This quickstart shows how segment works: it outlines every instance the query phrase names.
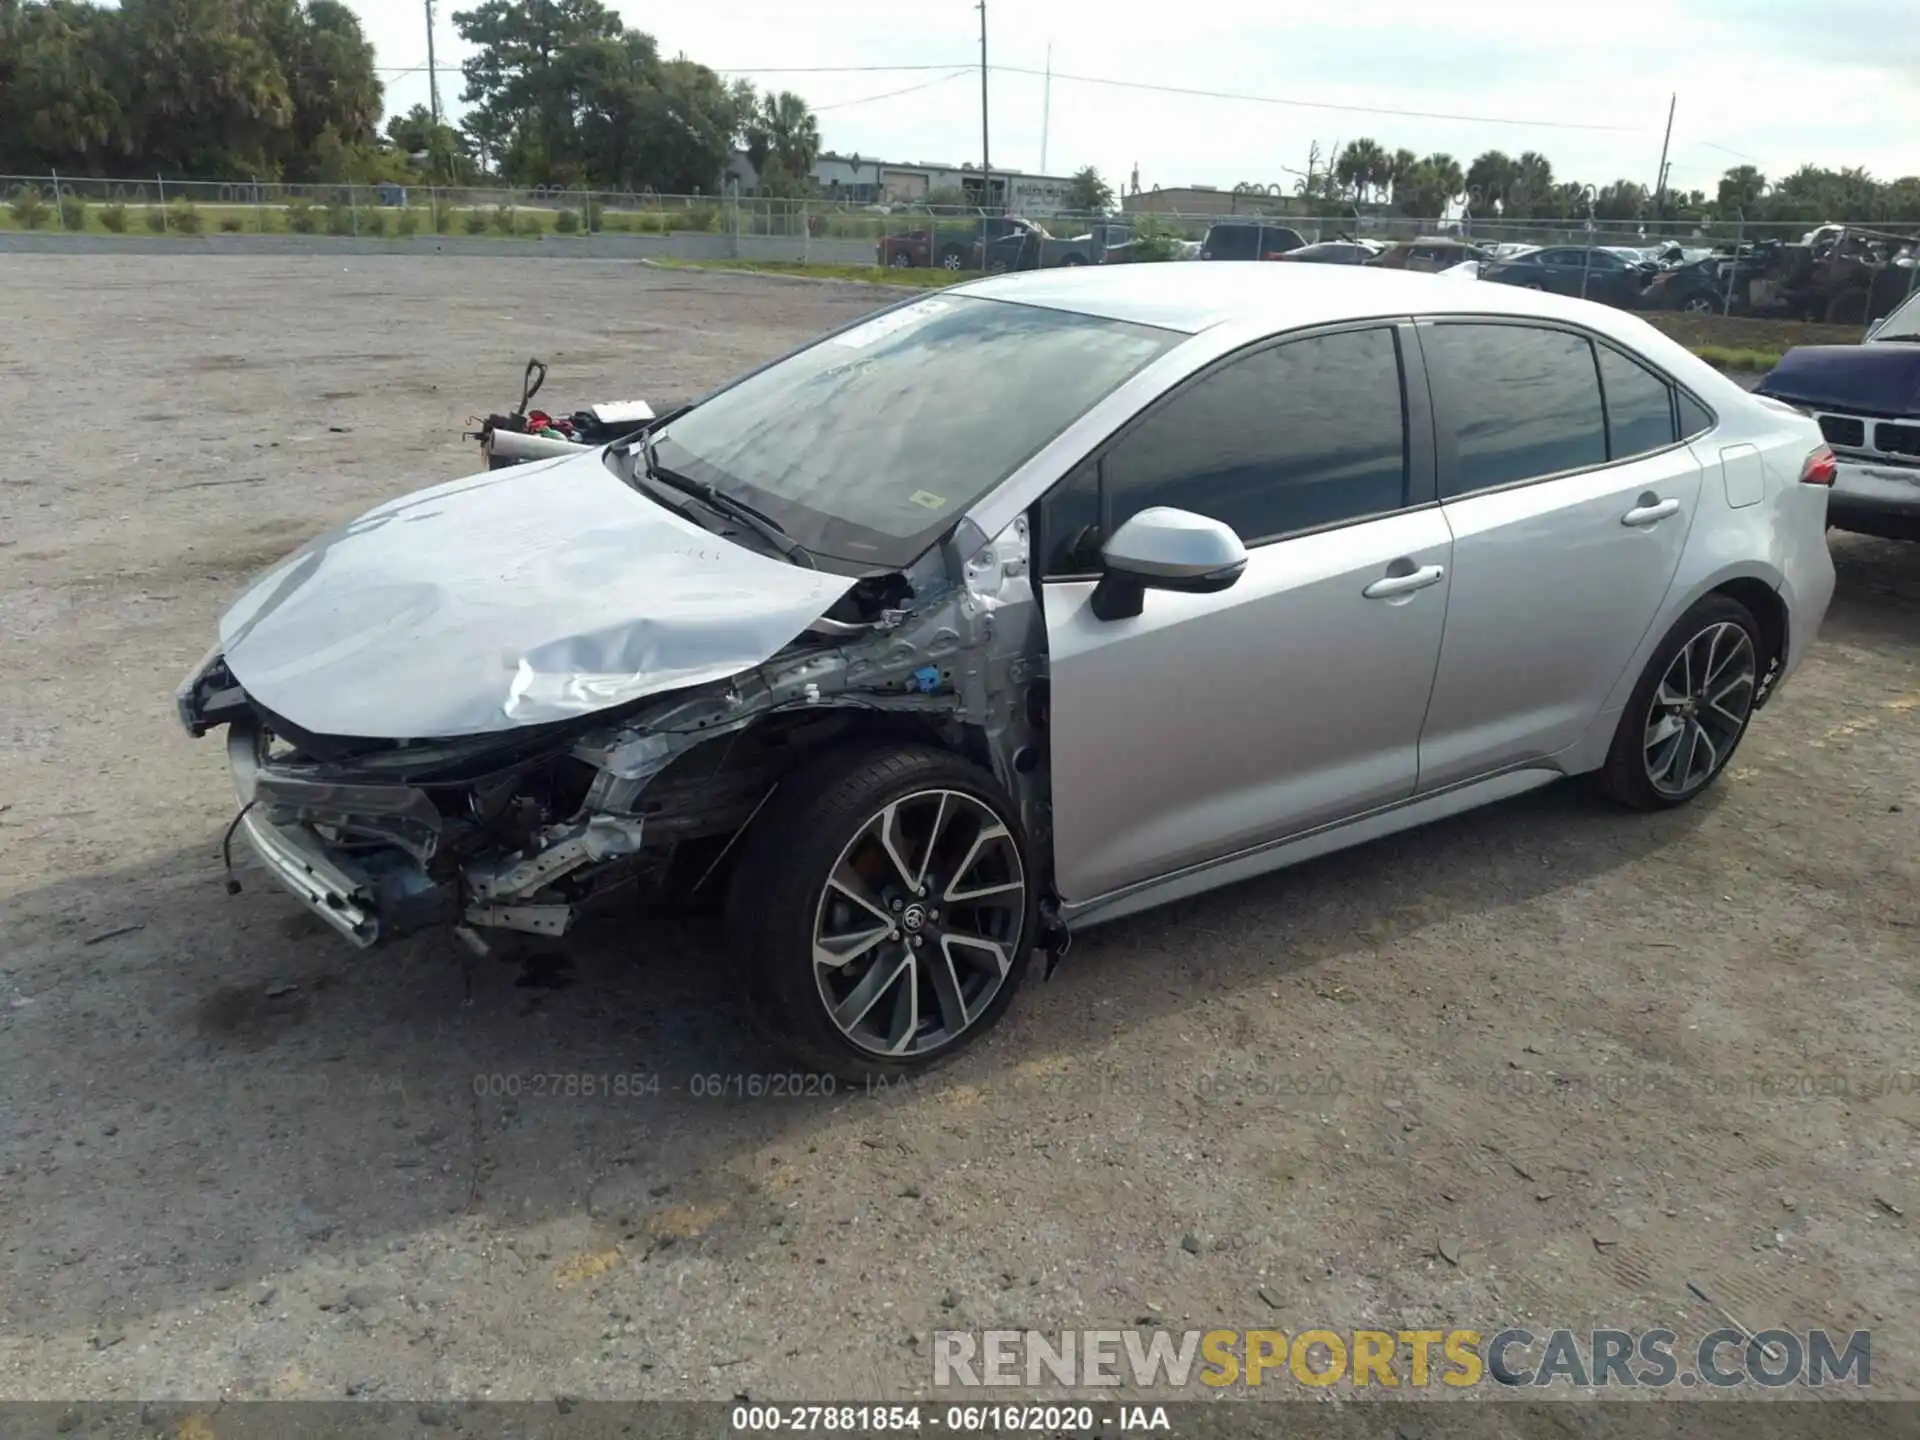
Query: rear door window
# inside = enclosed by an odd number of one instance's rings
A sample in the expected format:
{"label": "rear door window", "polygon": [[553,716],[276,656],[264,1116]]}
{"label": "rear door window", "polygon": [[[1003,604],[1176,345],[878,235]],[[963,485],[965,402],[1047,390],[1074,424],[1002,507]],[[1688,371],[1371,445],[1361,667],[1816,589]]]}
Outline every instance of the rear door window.
{"label": "rear door window", "polygon": [[1205,247],[1212,259],[1227,260],[1251,260],[1257,258],[1260,232],[1257,226],[1215,226],[1208,235]]}
{"label": "rear door window", "polygon": [[1665,448],[1676,441],[1673,392],[1668,383],[1614,349],[1601,344],[1597,349],[1606,414],[1610,460],[1622,460]]}
{"label": "rear door window", "polygon": [[1442,500],[1605,463],[1608,457],[1605,414],[1592,343],[1581,335],[1550,329],[1491,323],[1437,323],[1421,327],[1422,345],[1435,398]]}

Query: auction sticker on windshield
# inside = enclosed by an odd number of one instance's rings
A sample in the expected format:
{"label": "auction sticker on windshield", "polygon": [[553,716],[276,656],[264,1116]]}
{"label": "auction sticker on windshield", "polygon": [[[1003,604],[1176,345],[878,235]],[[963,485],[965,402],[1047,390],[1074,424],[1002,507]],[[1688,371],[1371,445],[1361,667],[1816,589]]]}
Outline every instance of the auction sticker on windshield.
{"label": "auction sticker on windshield", "polygon": [[951,308],[949,302],[938,299],[927,299],[880,315],[833,338],[832,343],[850,348],[865,348],[899,331],[943,313]]}

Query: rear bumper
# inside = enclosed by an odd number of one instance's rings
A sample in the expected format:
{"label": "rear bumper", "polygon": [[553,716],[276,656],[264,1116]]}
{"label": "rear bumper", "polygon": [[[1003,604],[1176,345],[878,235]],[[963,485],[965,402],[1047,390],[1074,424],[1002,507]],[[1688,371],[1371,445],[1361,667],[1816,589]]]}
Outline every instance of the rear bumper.
{"label": "rear bumper", "polygon": [[1833,528],[1894,539],[1920,539],[1920,466],[1895,465],[1841,458],[1828,504],[1828,519]]}

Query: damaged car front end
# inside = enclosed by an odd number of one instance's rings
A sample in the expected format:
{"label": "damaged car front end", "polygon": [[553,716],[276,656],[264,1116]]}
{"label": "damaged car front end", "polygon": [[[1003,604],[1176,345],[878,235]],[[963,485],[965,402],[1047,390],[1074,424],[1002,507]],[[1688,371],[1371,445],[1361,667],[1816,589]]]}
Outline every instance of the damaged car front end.
{"label": "damaged car front end", "polygon": [[[448,925],[482,954],[503,935],[563,936],[602,901],[725,899],[737,950],[775,993],[828,957],[814,988],[772,1000],[806,1056],[846,1074],[913,1065],[955,1047],[999,1013],[1041,931],[1049,825],[1045,640],[1025,512],[983,532],[969,509],[1098,400],[1182,338],[1173,332],[993,301],[919,300],[857,323],[611,445],[495,470],[396,498],[312,542],[255,579],[221,620],[219,642],[178,690],[180,722],[196,737],[223,726],[238,809],[225,841],[244,840],[275,879],[357,947]],[[1038,366],[1055,391],[1023,421],[982,436],[947,400],[957,384],[1015,396]],[[835,779],[872,801],[836,838],[821,817]],[[813,868],[827,877],[816,895],[781,895],[788,873]],[[772,939],[740,936],[771,914],[781,927]]]}

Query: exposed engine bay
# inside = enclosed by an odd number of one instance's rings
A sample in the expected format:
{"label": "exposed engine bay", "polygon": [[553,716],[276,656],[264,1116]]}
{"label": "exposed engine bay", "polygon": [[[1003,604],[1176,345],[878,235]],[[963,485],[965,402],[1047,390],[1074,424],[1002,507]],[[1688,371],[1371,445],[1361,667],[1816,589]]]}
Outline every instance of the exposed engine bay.
{"label": "exposed engine bay", "polygon": [[[1037,854],[1049,848],[1044,632],[1030,575],[1030,538],[1024,517],[993,538],[965,522],[906,572],[861,577],[785,647],[732,675],[591,709],[592,687],[557,686],[579,703],[527,711],[527,724],[497,713],[484,733],[393,739],[312,732],[270,707],[274,683],[249,690],[245,624],[185,682],[177,698],[182,722],[195,735],[224,724],[240,811],[226,840],[242,831],[265,863],[338,931],[363,948],[444,923],[484,951],[489,934],[563,935],[583,912],[613,893],[677,902],[717,887],[735,844],[790,771],[827,748],[876,735],[934,741],[990,768],[1015,802]],[[604,616],[594,616],[596,642],[604,647]]]}

